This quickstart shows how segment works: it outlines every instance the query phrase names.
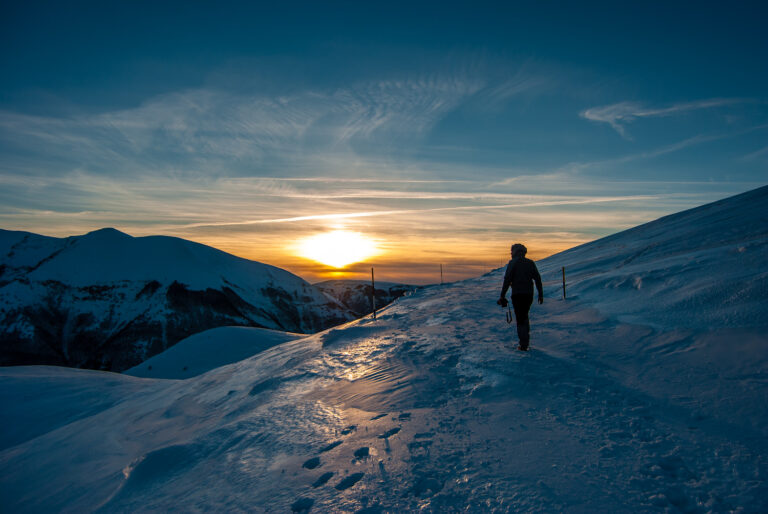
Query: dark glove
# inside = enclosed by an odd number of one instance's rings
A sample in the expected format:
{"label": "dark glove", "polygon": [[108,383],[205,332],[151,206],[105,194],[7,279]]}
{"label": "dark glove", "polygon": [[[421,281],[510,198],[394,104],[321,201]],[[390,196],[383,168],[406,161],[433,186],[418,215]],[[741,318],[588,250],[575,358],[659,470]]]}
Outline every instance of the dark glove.
{"label": "dark glove", "polygon": [[507,307],[508,303],[507,299],[504,297],[500,297],[496,304],[500,305],[502,307]]}

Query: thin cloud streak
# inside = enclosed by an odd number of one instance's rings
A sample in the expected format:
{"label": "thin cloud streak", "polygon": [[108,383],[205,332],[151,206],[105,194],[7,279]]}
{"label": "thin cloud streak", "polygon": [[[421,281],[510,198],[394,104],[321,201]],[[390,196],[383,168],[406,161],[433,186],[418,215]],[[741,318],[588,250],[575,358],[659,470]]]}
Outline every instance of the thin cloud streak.
{"label": "thin cloud streak", "polygon": [[712,108],[742,103],[749,100],[734,98],[714,98],[693,102],[684,102],[661,108],[648,108],[639,103],[626,101],[604,106],[590,108],[581,112],[580,116],[591,121],[607,123],[620,135],[626,139],[631,139],[626,132],[625,125],[633,122],[639,118],[659,117],[670,116],[681,113],[696,110]]}
{"label": "thin cloud streak", "polygon": [[643,159],[648,159],[668,154],[690,147],[707,142],[732,138],[768,128],[768,124],[762,124],[738,131],[734,133],[725,134],[699,135],[691,137],[686,139],[654,150],[632,154],[617,158],[595,161],[579,163],[570,163],[557,172],[563,174],[565,169],[572,173],[577,172],[592,167],[615,164],[621,164]]}
{"label": "thin cloud streak", "polygon": [[768,145],[758,150],[743,156],[741,159],[747,161],[761,159],[764,157],[768,157]]}
{"label": "thin cloud streak", "polygon": [[412,179],[392,179],[370,178],[323,177],[248,177],[248,180],[256,180],[296,182],[305,182],[350,183],[391,183],[398,184],[402,183],[425,184],[460,183],[472,182],[468,180],[444,180]]}
{"label": "thin cloud streak", "polygon": [[311,215],[294,217],[243,221],[239,222],[211,223],[203,223],[184,225],[177,228],[194,228],[220,226],[253,225],[276,223],[286,223],[302,221],[336,219],[343,219],[380,216],[400,215],[447,211],[524,208],[548,206],[592,204],[599,203],[653,199],[657,197],[646,195],[630,196],[606,198],[597,198],[574,200],[545,201],[525,203],[505,204],[500,205],[496,204],[473,206],[458,206],[421,209],[414,209],[364,212]]}

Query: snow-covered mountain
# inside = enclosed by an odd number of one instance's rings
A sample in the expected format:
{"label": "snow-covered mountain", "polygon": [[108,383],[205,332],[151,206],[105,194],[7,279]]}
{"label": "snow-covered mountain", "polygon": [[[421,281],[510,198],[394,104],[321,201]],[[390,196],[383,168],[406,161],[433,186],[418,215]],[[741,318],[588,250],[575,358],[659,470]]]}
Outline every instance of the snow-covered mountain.
{"label": "snow-covered mountain", "polygon": [[302,279],[282,269],[237,257],[204,245],[167,236],[133,237],[113,229],[102,229],[82,236],[55,238],[20,232],[0,230],[0,363],[4,365],[25,364],[50,364],[121,371],[128,368],[166,349],[187,336],[218,326],[241,325],[307,333],[315,332],[355,318],[354,314]]}
{"label": "snow-covered mountain", "polygon": [[[329,280],[313,284],[319,289],[337,299],[360,317],[372,313],[371,292],[372,288],[370,282],[358,280]],[[417,289],[417,286],[390,282],[376,282],[375,295],[376,308],[380,309],[389,304],[396,299]]]}
{"label": "snow-covered mountain", "polygon": [[[424,287],[384,308],[376,321],[369,317],[264,350],[253,357],[186,380],[153,380],[93,371],[35,366],[0,369],[0,403],[7,422],[0,425],[0,492],[4,510],[16,512],[252,511],[259,512],[767,512],[768,508],[768,304],[764,301],[768,279],[768,187],[678,214],[539,261],[545,283],[545,304],[532,306],[532,352],[514,351],[514,332],[496,303],[504,270],[451,285]],[[569,298],[562,301],[560,270],[565,265]]]}

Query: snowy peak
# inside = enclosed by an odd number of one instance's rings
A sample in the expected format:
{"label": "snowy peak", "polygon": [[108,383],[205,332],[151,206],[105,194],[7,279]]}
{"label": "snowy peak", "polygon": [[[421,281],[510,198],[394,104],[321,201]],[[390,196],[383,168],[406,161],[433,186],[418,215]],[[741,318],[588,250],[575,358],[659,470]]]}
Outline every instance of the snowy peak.
{"label": "snowy peak", "polygon": [[129,239],[133,237],[112,227],[107,227],[95,230],[87,233],[81,236],[73,236],[79,239],[90,239],[99,241],[103,243],[113,241],[124,239]]}

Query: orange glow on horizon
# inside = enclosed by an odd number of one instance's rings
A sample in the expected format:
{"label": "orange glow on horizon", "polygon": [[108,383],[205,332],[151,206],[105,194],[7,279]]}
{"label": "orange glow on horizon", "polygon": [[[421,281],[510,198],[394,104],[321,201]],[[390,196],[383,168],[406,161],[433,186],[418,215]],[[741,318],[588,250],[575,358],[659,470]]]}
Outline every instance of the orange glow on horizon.
{"label": "orange glow on horizon", "polygon": [[404,235],[397,237],[391,233],[377,234],[370,238],[376,244],[376,253],[360,261],[347,263],[340,268],[300,254],[301,242],[314,236],[305,234],[295,240],[295,244],[286,245],[283,234],[277,233],[271,236],[248,238],[218,234],[204,238],[196,237],[196,241],[244,258],[272,265],[289,271],[312,283],[335,279],[370,280],[370,267],[376,268],[376,281],[415,284],[431,284],[440,282],[440,264],[443,264],[444,280],[448,282],[481,276],[491,270],[506,266],[509,259],[509,248],[512,243],[523,242],[528,248],[528,256],[535,261],[592,240],[579,234],[500,234],[482,238],[446,237],[426,240],[416,236]]}
{"label": "orange glow on horizon", "polygon": [[345,230],[335,230],[330,232],[319,234],[305,238],[299,243],[298,254],[303,257],[338,269],[343,268],[350,264],[363,261],[379,253],[378,247],[374,240],[362,234]]}

